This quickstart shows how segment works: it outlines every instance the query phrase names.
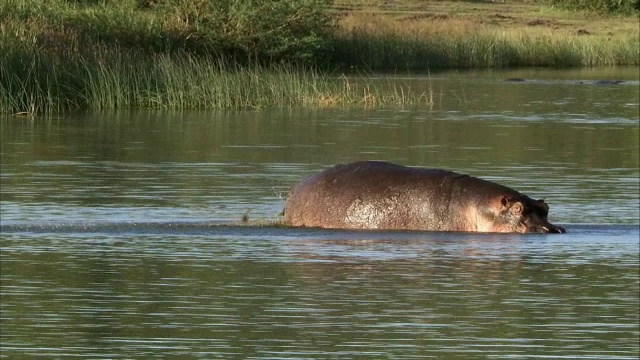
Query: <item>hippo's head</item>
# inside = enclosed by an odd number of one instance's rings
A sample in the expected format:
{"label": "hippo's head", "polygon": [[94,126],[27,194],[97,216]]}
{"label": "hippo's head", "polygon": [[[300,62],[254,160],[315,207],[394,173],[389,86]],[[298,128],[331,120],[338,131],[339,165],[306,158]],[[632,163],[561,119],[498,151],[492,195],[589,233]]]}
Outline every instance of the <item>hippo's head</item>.
{"label": "hippo's head", "polygon": [[498,206],[499,210],[497,215],[494,219],[493,230],[497,232],[536,233],[566,233],[565,229],[559,226],[554,225],[548,222],[548,216],[549,206],[542,200],[534,200],[524,196],[513,198],[506,196],[502,196],[499,200]]}

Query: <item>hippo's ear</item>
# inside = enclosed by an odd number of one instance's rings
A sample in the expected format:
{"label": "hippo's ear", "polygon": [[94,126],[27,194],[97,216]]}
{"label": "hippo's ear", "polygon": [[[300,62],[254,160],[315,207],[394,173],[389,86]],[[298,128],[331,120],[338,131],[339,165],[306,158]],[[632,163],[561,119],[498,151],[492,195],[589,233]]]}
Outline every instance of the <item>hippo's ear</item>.
{"label": "hippo's ear", "polygon": [[535,201],[535,207],[542,211],[543,214],[547,215],[549,210],[549,206],[545,203],[543,199],[542,199]]}
{"label": "hippo's ear", "polygon": [[511,214],[518,215],[523,213],[524,209],[524,207],[522,203],[518,201],[516,201],[510,206],[509,211]]}
{"label": "hippo's ear", "polygon": [[524,205],[519,201],[515,201],[511,199],[510,200],[507,196],[503,196],[500,200],[504,210],[508,209],[510,213],[515,215],[522,214],[524,210]]}

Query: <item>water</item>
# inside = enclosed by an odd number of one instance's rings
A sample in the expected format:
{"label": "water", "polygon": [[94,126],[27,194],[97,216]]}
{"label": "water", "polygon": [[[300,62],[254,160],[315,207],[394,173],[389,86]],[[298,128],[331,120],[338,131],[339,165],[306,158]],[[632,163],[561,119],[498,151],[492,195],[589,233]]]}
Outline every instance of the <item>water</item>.
{"label": "water", "polygon": [[[497,73],[431,74],[437,101],[435,109],[343,109],[230,113],[192,112],[128,112],[78,114],[54,119],[1,118],[1,288],[0,357],[5,358],[372,358],[530,358],[637,359],[640,354],[640,257],[639,252],[640,172],[637,69],[603,72],[523,70]],[[550,203],[550,220],[568,228],[564,235],[509,235],[292,229],[274,226],[290,186],[311,173],[334,164],[361,159],[381,159],[410,165],[448,168],[502,183]],[[595,85],[599,78],[624,78],[627,83],[613,86]],[[524,83],[504,83],[509,76],[531,79]],[[417,88],[425,79],[406,78]]]}

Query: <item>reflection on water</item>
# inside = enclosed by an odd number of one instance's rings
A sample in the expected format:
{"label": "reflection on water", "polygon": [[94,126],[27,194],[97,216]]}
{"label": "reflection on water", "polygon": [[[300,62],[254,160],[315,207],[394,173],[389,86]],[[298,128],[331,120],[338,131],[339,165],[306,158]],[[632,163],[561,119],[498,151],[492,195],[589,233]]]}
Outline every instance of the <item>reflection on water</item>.
{"label": "reflection on water", "polygon": [[[434,109],[343,109],[225,113],[130,112],[82,114],[56,119],[0,118],[0,270],[0,358],[38,357],[127,358],[169,357],[228,358],[536,358],[637,359],[640,354],[639,283],[640,154],[637,69],[601,74],[582,71],[544,72],[521,70],[508,73],[431,74],[437,103]],[[290,186],[310,174],[331,165],[361,159],[380,159],[409,165],[446,168],[496,181],[550,203],[550,221],[567,226],[568,235],[484,235],[402,232],[353,232],[292,229],[269,226],[277,220]],[[596,85],[600,78],[623,78],[621,85]],[[245,214],[257,226],[238,226]],[[530,80],[516,83],[503,82],[506,77],[521,77]],[[413,79],[412,87],[425,86],[425,79]]]}
{"label": "reflection on water", "polygon": [[483,235],[404,232],[354,232],[222,226],[207,224],[99,224],[61,227],[5,228],[2,240],[2,331],[3,355],[135,357],[164,356],[293,358],[310,357],[455,357],[481,354],[485,357],[549,357],[630,359],[638,356],[638,226],[573,226],[567,235]]}

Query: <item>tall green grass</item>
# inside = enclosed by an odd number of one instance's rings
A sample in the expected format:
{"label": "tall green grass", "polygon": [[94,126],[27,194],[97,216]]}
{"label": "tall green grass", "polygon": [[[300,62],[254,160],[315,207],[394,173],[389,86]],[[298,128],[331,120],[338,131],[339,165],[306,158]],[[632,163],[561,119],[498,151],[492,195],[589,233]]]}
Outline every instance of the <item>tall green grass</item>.
{"label": "tall green grass", "polygon": [[315,69],[288,64],[265,66],[258,65],[242,66],[220,59],[183,54],[149,56],[145,53],[119,50],[111,50],[98,55],[72,58],[31,56],[24,54],[10,64],[10,71],[1,71],[0,76],[0,113],[53,113],[83,108],[100,109],[133,108],[211,109],[229,110],[279,108],[347,106],[352,105],[365,106],[432,104],[432,98],[427,91],[417,93],[397,82],[387,83],[364,79],[356,81],[343,77],[335,77]]}

